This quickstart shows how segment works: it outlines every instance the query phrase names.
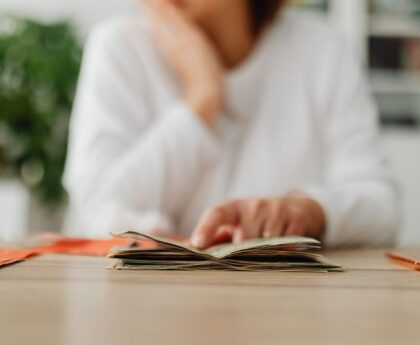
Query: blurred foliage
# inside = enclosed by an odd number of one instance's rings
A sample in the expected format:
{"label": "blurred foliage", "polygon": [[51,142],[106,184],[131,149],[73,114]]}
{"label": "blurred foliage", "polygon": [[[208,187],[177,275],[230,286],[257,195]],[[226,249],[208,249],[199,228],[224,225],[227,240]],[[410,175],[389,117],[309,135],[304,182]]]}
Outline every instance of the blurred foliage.
{"label": "blurred foliage", "polygon": [[41,24],[33,21],[3,15],[0,19],[0,175],[19,176],[26,185],[36,192],[43,202],[52,205],[60,204],[65,195],[61,182],[66,153],[68,122],[78,76],[82,51],[73,29],[68,23]]}

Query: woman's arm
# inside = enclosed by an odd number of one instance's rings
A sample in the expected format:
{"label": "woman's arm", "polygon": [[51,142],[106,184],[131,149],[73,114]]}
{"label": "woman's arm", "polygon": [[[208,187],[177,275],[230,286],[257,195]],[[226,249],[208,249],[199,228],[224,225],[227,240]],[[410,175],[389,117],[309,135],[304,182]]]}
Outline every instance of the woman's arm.
{"label": "woman's arm", "polygon": [[302,186],[299,192],[292,192],[285,196],[273,199],[250,199],[230,201],[210,209],[203,215],[193,234],[192,241],[195,246],[202,248],[210,246],[220,239],[238,241],[245,239],[260,237],[272,237],[286,235],[301,235],[322,238],[328,247],[365,245],[376,246],[388,246],[394,243],[398,227],[399,217],[396,190],[388,175],[379,137],[377,113],[361,71],[355,59],[333,34],[328,38],[323,49],[319,49],[316,60],[315,77],[316,83],[312,93],[317,105],[316,116],[324,154],[324,177],[314,185]]}
{"label": "woman's arm", "polygon": [[314,93],[318,98],[316,103],[324,105],[321,110],[324,144],[326,159],[324,184],[309,187],[304,191],[321,204],[326,215],[326,229],[324,240],[328,246],[350,246],[354,245],[387,246],[394,244],[399,224],[399,207],[396,189],[387,171],[385,156],[380,139],[377,112],[362,71],[355,58],[339,39],[334,37],[320,54],[317,66],[317,82]]}
{"label": "woman's arm", "polygon": [[[128,34],[120,24],[109,25],[95,31],[87,44],[71,126],[69,149],[65,178],[65,184],[69,193],[72,206],[82,218],[82,222],[91,234],[105,234],[110,228],[123,227],[144,229],[145,224],[149,224],[150,215],[162,214],[156,226],[165,231],[170,227],[170,217],[185,200],[193,189],[202,172],[218,159],[218,145],[211,131],[191,105],[181,102],[168,106],[164,114],[154,114],[150,98],[150,86],[146,76],[144,61],[126,42]],[[140,31],[136,39],[143,39]],[[148,43],[144,42],[146,50]]]}

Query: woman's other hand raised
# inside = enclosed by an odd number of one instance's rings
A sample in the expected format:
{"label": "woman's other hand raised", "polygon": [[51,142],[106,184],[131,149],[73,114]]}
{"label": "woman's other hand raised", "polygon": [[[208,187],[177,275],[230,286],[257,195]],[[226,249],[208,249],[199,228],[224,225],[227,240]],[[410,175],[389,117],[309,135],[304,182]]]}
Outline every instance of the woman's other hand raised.
{"label": "woman's other hand raised", "polygon": [[219,111],[223,102],[223,91],[224,68],[217,51],[201,29],[180,9],[167,0],[141,0],[151,14],[152,24],[156,38],[168,61],[180,78],[184,88],[184,100],[200,117],[206,125],[212,127],[217,119]]}

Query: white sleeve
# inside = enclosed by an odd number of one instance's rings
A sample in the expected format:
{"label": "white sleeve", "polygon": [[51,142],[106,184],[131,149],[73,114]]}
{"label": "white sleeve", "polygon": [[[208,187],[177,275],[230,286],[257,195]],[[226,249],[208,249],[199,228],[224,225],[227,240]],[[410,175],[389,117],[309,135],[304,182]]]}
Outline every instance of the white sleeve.
{"label": "white sleeve", "polygon": [[173,215],[177,208],[185,204],[202,172],[218,159],[218,144],[212,133],[187,106],[180,102],[171,105],[161,114],[154,114],[150,104],[148,84],[140,56],[131,52],[128,46],[121,43],[126,38],[114,29],[102,28],[93,33],[87,45],[71,125],[68,158],[64,182],[69,193],[71,205],[89,235],[105,235],[110,229],[127,228],[145,231],[158,230],[165,233],[173,230]]}
{"label": "white sleeve", "polygon": [[[335,40],[321,53],[317,72],[320,77],[316,86],[318,99],[324,106],[321,110],[323,119],[322,123],[323,132],[321,136],[326,139],[323,144],[325,155],[324,185],[311,186],[305,191],[320,202],[326,214],[327,226],[324,242],[328,247],[353,246],[389,246],[394,244],[399,224],[399,207],[396,189],[387,172],[385,157],[379,135],[379,123],[376,109],[357,59],[341,44]],[[324,90],[322,96],[319,90]]]}

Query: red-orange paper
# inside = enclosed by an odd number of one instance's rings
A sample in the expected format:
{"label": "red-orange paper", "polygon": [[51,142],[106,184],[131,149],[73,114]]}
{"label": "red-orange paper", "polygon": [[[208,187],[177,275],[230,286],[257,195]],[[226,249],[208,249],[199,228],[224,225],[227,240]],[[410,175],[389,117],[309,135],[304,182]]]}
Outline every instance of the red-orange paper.
{"label": "red-orange paper", "polygon": [[387,254],[388,258],[393,262],[400,265],[410,269],[413,270],[420,271],[420,253],[417,251],[407,250],[409,251],[399,252],[395,251],[389,252]]}
{"label": "red-orange paper", "polygon": [[144,247],[152,247],[156,245],[151,242],[143,241],[139,241],[134,244],[132,240],[125,238],[114,238],[98,240],[79,238],[71,238],[62,236],[55,234],[44,234],[35,238],[35,241],[42,241],[47,244],[34,247],[21,249],[4,249],[0,248],[0,268],[15,263],[20,262],[30,257],[43,254],[64,254],[86,256],[105,256],[115,247],[125,247],[133,245]]}
{"label": "red-orange paper", "polygon": [[33,255],[35,255],[33,251],[31,250],[20,250],[4,249],[0,249],[0,267],[2,267],[13,264],[14,263],[20,262]]}

